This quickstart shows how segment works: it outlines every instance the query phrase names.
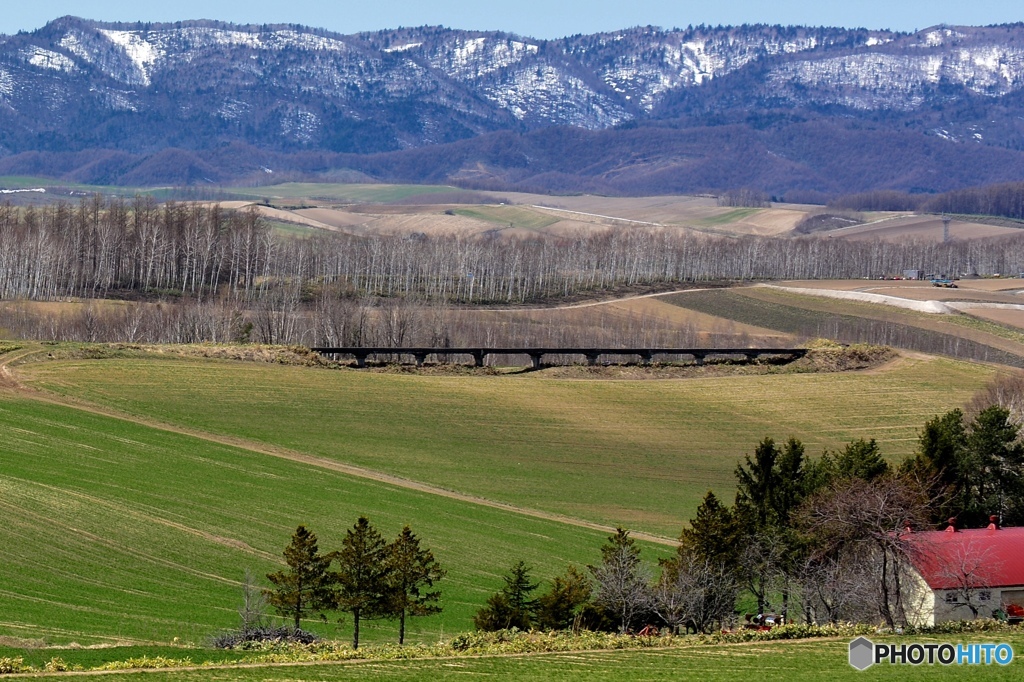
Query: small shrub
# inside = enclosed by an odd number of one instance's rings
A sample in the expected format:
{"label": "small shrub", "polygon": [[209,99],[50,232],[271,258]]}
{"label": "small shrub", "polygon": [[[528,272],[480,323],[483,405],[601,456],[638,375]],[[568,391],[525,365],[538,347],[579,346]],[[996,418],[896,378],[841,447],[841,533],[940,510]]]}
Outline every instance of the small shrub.
{"label": "small shrub", "polygon": [[191,658],[186,658],[178,659],[159,656],[152,657],[148,656],[141,656],[143,657],[131,658],[121,661],[114,661],[92,669],[105,671],[110,670],[162,669],[172,668],[189,667],[194,664]]}
{"label": "small shrub", "polygon": [[1011,625],[1004,621],[983,618],[974,620],[949,621],[930,626],[909,626],[903,631],[909,635],[929,635],[998,632],[1021,632],[1021,626]]}
{"label": "small shrub", "polygon": [[307,645],[317,643],[320,639],[318,635],[304,630],[282,625],[283,626],[266,626],[254,627],[221,633],[215,636],[211,641],[212,646],[223,649],[250,648],[246,646],[255,643],[288,644],[300,644]]}
{"label": "small shrub", "polygon": [[31,672],[31,667],[24,664],[23,658],[19,657],[14,658],[6,657],[0,657],[0,674],[13,674]]}

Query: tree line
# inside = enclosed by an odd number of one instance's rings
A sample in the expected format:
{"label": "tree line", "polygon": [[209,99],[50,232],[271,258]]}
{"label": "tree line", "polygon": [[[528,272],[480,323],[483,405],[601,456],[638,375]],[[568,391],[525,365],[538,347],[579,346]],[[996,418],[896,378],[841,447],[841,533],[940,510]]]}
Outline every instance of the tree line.
{"label": "tree line", "polygon": [[622,287],[732,280],[873,277],[914,268],[955,274],[969,263],[981,272],[1018,272],[1024,263],[1024,236],[943,244],[867,242],[815,238],[717,237],[678,229],[633,227],[608,232],[518,239],[484,238],[461,235],[368,235],[322,234],[299,240],[275,234],[254,210],[227,211],[214,204],[157,204],[149,197],[128,201],[95,197],[75,205],[60,203],[40,208],[0,205],[0,298],[47,301],[72,297],[165,300],[226,298],[244,302],[291,300],[309,304],[320,290],[329,289],[340,295],[414,296],[433,301],[504,304],[546,300]]}
{"label": "tree line", "polygon": [[187,300],[176,303],[120,302],[108,305],[94,302],[54,310],[28,302],[11,302],[0,307],[0,325],[8,339],[118,343],[254,343],[317,346],[418,346],[441,347],[492,346],[523,347],[527,346],[688,347],[746,347],[753,338],[735,323],[723,320],[701,328],[641,311],[618,312],[602,307],[574,311],[556,310],[513,314],[469,309],[440,302],[366,296],[332,297],[326,294],[307,306],[295,301],[263,301],[250,307],[234,300],[199,301]]}
{"label": "tree line", "polygon": [[[440,612],[440,591],[429,591],[446,574],[429,549],[421,547],[419,538],[406,525],[394,541],[387,543],[366,517],[360,517],[351,529],[347,531],[340,550],[326,553],[320,552],[316,535],[304,526],[298,526],[283,554],[288,568],[266,575],[274,587],[263,592],[266,600],[280,615],[293,620],[295,631],[300,631],[301,619],[315,615],[326,618],[326,612],[337,611],[351,614],[354,627],[353,648],[358,648],[361,622],[374,619],[396,619],[399,623],[399,644],[404,643],[407,617],[425,616]],[[243,630],[255,624],[243,616]]]}
{"label": "tree line", "polygon": [[[765,437],[737,467],[735,499],[730,507],[709,491],[680,536],[676,554],[660,563],[659,574],[641,560],[640,549],[626,531],[618,528],[601,549],[601,561],[583,572],[572,566],[540,596],[524,562],[515,563],[504,578],[504,585],[475,616],[477,629],[583,629],[634,632],[647,625],[704,632],[736,625],[737,604],[754,603],[757,615],[747,614],[753,624],[789,622],[802,618],[809,623],[883,622],[890,627],[906,626],[912,619],[910,567],[914,551],[913,533],[949,524],[965,527],[1024,523],[1024,447],[1020,439],[1020,427],[1006,407],[992,403],[969,418],[959,408],[929,420],[920,433],[917,452],[898,465],[889,465],[875,440],[860,439],[810,460],[801,441],[791,438],[782,443]],[[947,568],[959,605],[978,615],[987,566],[979,554]]]}
{"label": "tree line", "polygon": [[938,194],[912,194],[891,190],[882,190],[842,196],[829,201],[829,207],[862,211],[916,211],[970,215],[997,216],[1024,221],[1024,182],[1013,182],[974,188],[960,189]]}

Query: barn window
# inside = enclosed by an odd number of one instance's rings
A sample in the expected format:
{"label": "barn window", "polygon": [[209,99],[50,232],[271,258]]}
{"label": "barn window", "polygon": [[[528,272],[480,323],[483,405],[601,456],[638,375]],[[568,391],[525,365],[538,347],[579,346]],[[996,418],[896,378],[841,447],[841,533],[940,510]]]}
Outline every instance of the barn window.
{"label": "barn window", "polygon": [[959,603],[959,596],[957,592],[947,592],[945,596],[945,602],[948,604],[952,604]]}
{"label": "barn window", "polygon": [[985,590],[978,592],[978,601],[984,602],[991,601],[992,597],[991,591]]}

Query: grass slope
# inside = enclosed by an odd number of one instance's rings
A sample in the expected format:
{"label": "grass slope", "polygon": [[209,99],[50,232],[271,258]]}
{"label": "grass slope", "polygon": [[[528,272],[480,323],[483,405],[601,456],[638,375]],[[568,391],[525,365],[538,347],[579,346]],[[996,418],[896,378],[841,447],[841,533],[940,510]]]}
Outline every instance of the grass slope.
{"label": "grass slope", "polygon": [[431,376],[340,371],[204,360],[111,359],[49,362],[21,367],[22,376],[40,387],[80,397],[130,413],[209,432],[247,438],[513,504],[675,537],[710,486],[729,498],[736,462],[764,436],[802,438],[812,455],[860,437],[877,438],[887,456],[902,457],[913,452],[919,427],[930,417],[964,403],[994,374],[992,368],[945,360],[904,359],[883,370],[867,373],[736,376],[668,381],[584,381],[544,379],[543,372],[509,376]]}
{"label": "grass slope", "polygon": [[456,208],[453,212],[458,215],[474,218],[506,227],[515,227],[537,229],[547,227],[559,221],[560,218],[526,208],[514,206],[488,206],[484,205],[465,208]]}
{"label": "grass slope", "polygon": [[859,342],[882,343],[902,348],[1024,368],[1024,348],[1018,332],[964,315],[933,315],[876,304],[855,302],[793,293],[779,289],[749,287],[745,288],[688,292],[662,297],[664,302],[690,310],[713,314],[744,324],[760,326],[810,338],[823,337],[854,343]]}
{"label": "grass slope", "polygon": [[738,208],[713,216],[704,218],[698,221],[698,225],[709,226],[721,226],[737,222],[761,212],[761,209],[751,208]]}
{"label": "grass slope", "polygon": [[[86,643],[101,641],[170,642],[174,637],[197,643],[219,629],[235,626],[241,597],[240,581],[247,567],[260,576],[280,566],[280,553],[298,523],[306,524],[318,533],[324,552],[338,547],[345,531],[360,514],[367,514],[387,538],[409,523],[450,572],[442,584],[445,612],[437,617],[410,620],[414,640],[471,629],[471,615],[501,583],[500,576],[512,562],[522,557],[540,578],[560,574],[569,562],[596,562],[604,534],[390,486],[61,406],[4,397],[0,401],[0,431],[6,435],[0,446],[0,544],[5,550],[0,566],[0,635]],[[397,629],[391,623],[373,623],[367,631],[369,641],[395,638]],[[347,626],[311,625],[326,635],[347,636]],[[646,548],[649,560],[665,555],[669,548]]]}

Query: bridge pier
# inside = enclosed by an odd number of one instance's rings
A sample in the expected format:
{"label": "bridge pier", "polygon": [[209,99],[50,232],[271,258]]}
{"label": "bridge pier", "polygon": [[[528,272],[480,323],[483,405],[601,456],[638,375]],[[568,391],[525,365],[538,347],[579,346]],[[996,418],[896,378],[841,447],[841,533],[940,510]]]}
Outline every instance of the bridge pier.
{"label": "bridge pier", "polygon": [[697,366],[706,364],[708,356],[727,358],[737,362],[763,362],[781,364],[806,356],[807,348],[745,348],[735,349],[713,348],[660,348],[656,347],[604,348],[592,347],[534,347],[530,348],[470,347],[455,348],[449,347],[353,347],[311,348],[315,352],[339,360],[345,355],[354,356],[357,368],[365,368],[369,355],[384,356],[407,360],[410,356],[414,358],[417,366],[422,366],[428,356],[433,355],[441,362],[450,362],[452,357],[466,355],[472,357],[474,366],[481,367],[488,355],[495,354],[503,356],[528,356],[533,369],[542,367],[545,355],[586,357],[588,365],[596,365],[602,356],[637,356],[642,364],[652,363],[656,355],[691,357]]}

